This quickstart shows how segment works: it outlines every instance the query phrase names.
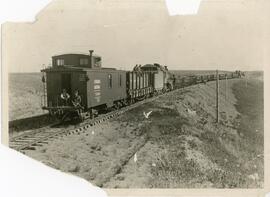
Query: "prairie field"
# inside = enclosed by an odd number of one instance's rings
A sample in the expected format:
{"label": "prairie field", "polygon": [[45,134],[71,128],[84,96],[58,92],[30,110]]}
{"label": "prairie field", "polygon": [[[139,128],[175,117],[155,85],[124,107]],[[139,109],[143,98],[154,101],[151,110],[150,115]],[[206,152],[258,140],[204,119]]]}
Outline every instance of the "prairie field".
{"label": "prairie field", "polygon": [[9,85],[8,83],[9,91],[9,120],[13,120],[25,118],[38,115],[45,113],[46,112],[41,109],[41,97],[43,94],[43,90],[41,78],[42,77],[40,73],[11,73],[13,74],[9,74]]}

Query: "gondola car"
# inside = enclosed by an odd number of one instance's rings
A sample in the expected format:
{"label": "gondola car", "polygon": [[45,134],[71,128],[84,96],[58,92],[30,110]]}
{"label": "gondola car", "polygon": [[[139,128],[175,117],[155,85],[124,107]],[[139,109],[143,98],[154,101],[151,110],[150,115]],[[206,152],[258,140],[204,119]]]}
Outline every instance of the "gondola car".
{"label": "gondola car", "polygon": [[[63,120],[67,117],[77,115],[82,119],[93,116],[99,110],[116,106],[121,106],[125,104],[127,95],[126,86],[126,71],[117,70],[113,68],[103,68],[101,65],[101,57],[94,55],[92,50],[90,50],[90,54],[65,54],[52,57],[52,67],[41,70],[45,75],[46,80],[44,82],[46,86],[45,91],[46,89],[43,109],[48,110],[50,114],[56,115]],[[81,98],[81,102],[80,106],[74,106],[72,103],[73,96],[75,91],[78,91]],[[63,101],[60,96],[64,89],[70,96],[68,103]]]}
{"label": "gondola car", "polygon": [[195,79],[194,76],[181,76],[176,79],[175,87],[177,88],[181,88],[191,85],[195,83]]}
{"label": "gondola car", "polygon": [[129,71],[126,73],[127,91],[127,99],[128,103],[132,103],[138,100],[141,100],[148,97],[153,96],[154,88],[153,79],[154,81],[154,73],[152,72],[146,72],[141,70],[141,66],[135,66],[133,70],[134,71]]}
{"label": "gondola car", "polygon": [[173,78],[170,74],[166,66],[161,66],[160,64],[154,63],[155,64],[138,65],[135,66],[132,71],[127,72],[127,86],[128,90],[127,94],[128,96],[127,100],[132,103],[133,102],[146,98],[155,94],[158,94],[173,89]]}

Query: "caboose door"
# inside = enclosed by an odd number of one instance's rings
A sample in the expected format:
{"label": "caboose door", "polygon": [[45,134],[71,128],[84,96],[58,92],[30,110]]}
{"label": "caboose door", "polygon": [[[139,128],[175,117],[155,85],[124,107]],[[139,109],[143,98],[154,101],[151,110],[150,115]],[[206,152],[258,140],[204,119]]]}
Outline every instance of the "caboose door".
{"label": "caboose door", "polygon": [[69,93],[71,96],[71,74],[69,73],[64,73],[62,74],[61,75],[61,86],[62,90],[65,89],[66,89],[67,93]]}

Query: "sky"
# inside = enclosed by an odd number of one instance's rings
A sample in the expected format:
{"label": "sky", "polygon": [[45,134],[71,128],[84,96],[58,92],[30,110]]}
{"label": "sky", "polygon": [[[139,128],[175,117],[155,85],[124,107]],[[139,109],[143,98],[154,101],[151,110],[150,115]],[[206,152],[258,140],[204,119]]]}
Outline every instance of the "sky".
{"label": "sky", "polygon": [[54,0],[37,15],[35,22],[21,23],[6,23],[2,28],[3,66],[8,66],[9,72],[39,72],[44,66],[48,66],[51,62],[51,56],[66,53],[87,53],[91,49],[95,50],[95,54],[102,56],[102,67],[114,67],[118,69],[131,70],[136,64],[159,63],[166,66],[172,70],[211,70],[215,69],[226,70],[261,70],[269,64],[269,42],[270,28],[269,17],[270,1],[266,0],[203,0],[196,15],[169,15],[165,0],[106,0]]}

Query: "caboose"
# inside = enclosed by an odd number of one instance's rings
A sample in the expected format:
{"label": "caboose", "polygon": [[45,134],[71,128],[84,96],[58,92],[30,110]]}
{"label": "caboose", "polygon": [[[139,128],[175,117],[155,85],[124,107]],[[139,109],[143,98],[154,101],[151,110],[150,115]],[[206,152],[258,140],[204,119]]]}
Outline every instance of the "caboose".
{"label": "caboose", "polygon": [[[48,110],[50,114],[56,115],[63,120],[68,116],[76,114],[81,118],[93,117],[98,111],[105,108],[118,107],[124,105],[126,101],[126,72],[121,70],[117,70],[114,68],[103,68],[101,56],[93,55],[93,50],[89,50],[90,54],[65,54],[54,56],[52,58],[52,67],[41,70],[44,74],[44,104],[43,109]],[[74,105],[72,101],[75,93],[77,91],[81,99],[80,105]],[[62,94],[64,90],[69,96],[68,100],[63,101]]]}

